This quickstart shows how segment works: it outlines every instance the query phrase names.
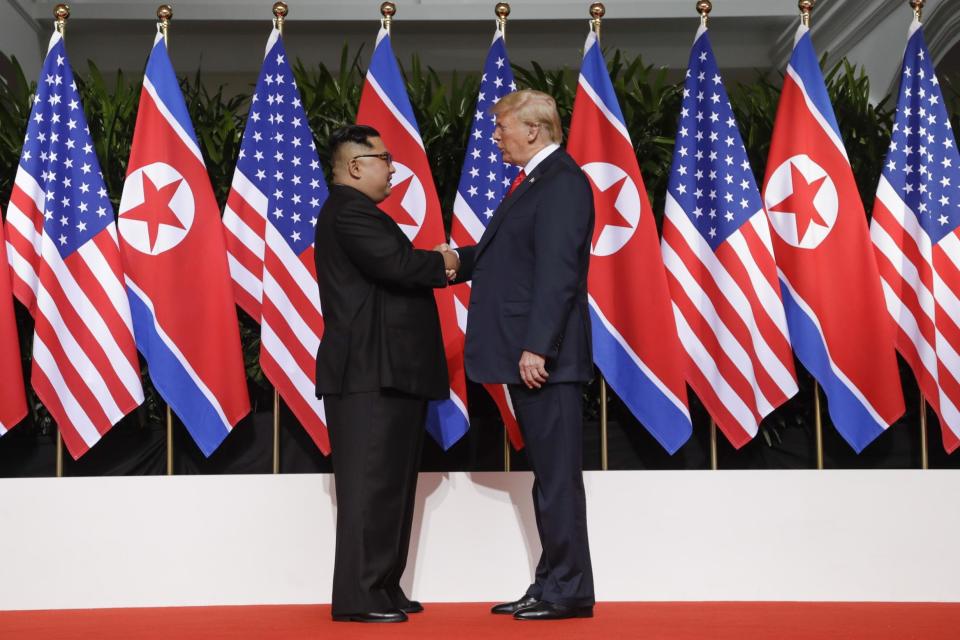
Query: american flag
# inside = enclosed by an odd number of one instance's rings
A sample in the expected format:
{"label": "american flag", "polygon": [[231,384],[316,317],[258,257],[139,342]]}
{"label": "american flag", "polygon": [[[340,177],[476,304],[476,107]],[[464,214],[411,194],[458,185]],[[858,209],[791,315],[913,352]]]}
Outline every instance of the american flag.
{"label": "american flag", "polygon": [[939,417],[945,450],[952,453],[960,443],[960,282],[960,156],[920,22],[914,21],[905,51],[895,125],[876,195],[871,231],[887,308],[897,326],[897,347],[918,378],[920,389]]}
{"label": "american flag", "polygon": [[684,89],[673,160],[669,178],[661,248],[667,271],[678,332],[687,354],[687,380],[732,444],[740,447],[755,436],[761,419],[797,392],[791,347],[764,208],[705,28],[701,26],[692,49]]}
{"label": "american flag", "polygon": [[[515,84],[502,33],[498,28],[495,34],[485,62],[474,115],[471,126],[467,149],[454,206],[451,234],[451,246],[476,245],[520,168],[504,163],[499,150],[492,140],[495,118],[487,110],[505,95],[516,90]],[[518,449],[523,446],[522,436],[505,385],[484,385],[498,407],[512,444]],[[458,322],[465,333],[470,293],[469,283],[454,287]]]}
{"label": "american flag", "polygon": [[123,282],[115,220],[61,35],[53,34],[39,80],[7,216],[8,258],[12,269],[14,294],[30,311],[34,319],[32,383],[37,395],[58,425],[70,454],[76,459],[88,450],[117,422],[144,400],[131,324],[131,314]]}
{"label": "american flag", "polygon": [[237,303],[261,325],[261,368],[323,453],[330,452],[323,405],[315,394],[315,361],[323,326],[314,260],[314,240],[317,215],[328,194],[319,158],[279,31],[274,29],[268,40],[265,58],[255,91],[223,219],[226,230],[229,263]]}

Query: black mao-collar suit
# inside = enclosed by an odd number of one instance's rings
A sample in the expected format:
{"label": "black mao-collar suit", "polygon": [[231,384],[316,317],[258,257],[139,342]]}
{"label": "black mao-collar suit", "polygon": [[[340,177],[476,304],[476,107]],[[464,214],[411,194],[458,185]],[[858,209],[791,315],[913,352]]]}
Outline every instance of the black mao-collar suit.
{"label": "black mao-collar suit", "polygon": [[[594,592],[586,522],[585,498],[582,477],[582,408],[581,385],[593,376],[590,321],[587,296],[587,277],[594,218],[593,198],[589,182],[575,161],[561,148],[544,158],[499,206],[477,245],[459,249],[461,264],[458,281],[472,280],[465,349],[466,374],[475,382],[508,384],[535,478],[533,496],[537,524],[543,549],[528,595],[547,602],[572,607],[593,606]],[[524,350],[544,356],[549,379],[541,389],[527,389],[521,382],[518,363]]]}
{"label": "black mao-collar suit", "polygon": [[437,252],[414,249],[397,224],[364,194],[348,186],[334,185],[319,215],[316,230],[315,260],[325,327],[317,356],[316,383],[318,396],[323,397],[331,443],[337,502],[337,535],[332,604],[334,616],[395,610],[411,604],[398,585],[406,564],[427,401],[448,397],[449,383],[439,319],[433,289],[447,285],[443,257]]}

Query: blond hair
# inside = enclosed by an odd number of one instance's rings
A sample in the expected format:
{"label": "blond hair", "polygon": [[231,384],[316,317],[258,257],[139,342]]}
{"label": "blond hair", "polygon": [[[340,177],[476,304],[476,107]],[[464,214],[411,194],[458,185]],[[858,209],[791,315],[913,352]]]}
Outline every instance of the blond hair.
{"label": "blond hair", "polygon": [[530,89],[523,89],[511,93],[504,96],[489,109],[489,113],[495,116],[512,114],[526,124],[537,125],[544,129],[550,141],[559,144],[562,140],[562,129],[556,103],[553,97],[546,93]]}

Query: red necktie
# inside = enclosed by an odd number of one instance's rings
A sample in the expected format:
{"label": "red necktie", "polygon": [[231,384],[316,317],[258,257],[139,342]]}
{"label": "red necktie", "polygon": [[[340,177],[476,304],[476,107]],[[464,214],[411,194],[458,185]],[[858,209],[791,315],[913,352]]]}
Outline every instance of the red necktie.
{"label": "red necktie", "polygon": [[521,169],[521,170],[514,179],[511,184],[507,193],[507,196],[511,195],[516,189],[524,180],[526,176],[525,171]]}

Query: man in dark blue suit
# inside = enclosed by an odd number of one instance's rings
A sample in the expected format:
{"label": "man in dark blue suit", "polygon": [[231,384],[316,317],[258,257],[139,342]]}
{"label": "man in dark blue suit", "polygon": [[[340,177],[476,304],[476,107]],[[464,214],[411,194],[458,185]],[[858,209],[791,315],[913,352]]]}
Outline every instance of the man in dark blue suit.
{"label": "man in dark blue suit", "polygon": [[507,384],[534,474],[533,498],[542,551],[534,582],[520,600],[495,606],[492,611],[528,620],[592,617],[594,590],[588,541],[582,467],[582,384],[593,376],[590,322],[587,295],[587,275],[594,220],[593,196],[588,180],[575,161],[559,145],[562,133],[554,99],[544,93],[523,89],[502,98],[490,111],[496,118],[495,138],[505,161],[523,168],[476,246],[458,248],[460,263],[457,281],[473,280],[465,347],[466,373],[474,382]]}

